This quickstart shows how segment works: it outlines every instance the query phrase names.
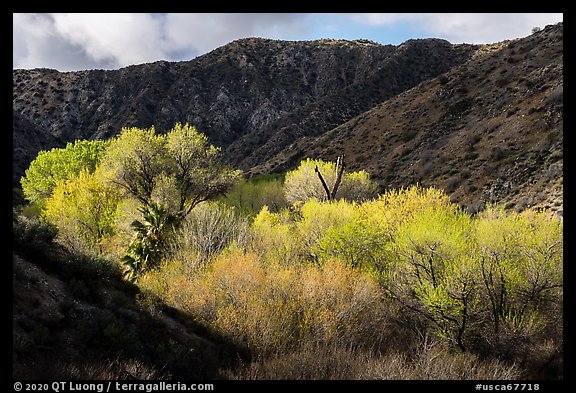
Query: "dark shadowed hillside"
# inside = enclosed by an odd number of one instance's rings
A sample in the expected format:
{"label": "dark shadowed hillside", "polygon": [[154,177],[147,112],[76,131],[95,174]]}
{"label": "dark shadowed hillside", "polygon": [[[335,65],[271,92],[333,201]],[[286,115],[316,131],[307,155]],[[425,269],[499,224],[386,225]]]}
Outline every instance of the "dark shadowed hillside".
{"label": "dark shadowed hillside", "polygon": [[17,112],[13,111],[13,143],[13,184],[17,184],[21,176],[27,168],[29,162],[32,161],[40,150],[45,150],[57,146],[62,146],[63,144],[61,140],[50,133],[45,132],[43,129],[27,119]]}
{"label": "dark shadowed hillside", "polygon": [[192,378],[201,379],[218,377],[218,368],[237,357],[243,349],[232,346],[224,339],[201,328],[188,316],[146,296],[137,286],[122,279],[118,265],[103,258],[94,258],[70,252],[49,240],[45,230],[20,218],[14,218],[13,267],[13,377],[17,379],[85,379],[179,379]]}

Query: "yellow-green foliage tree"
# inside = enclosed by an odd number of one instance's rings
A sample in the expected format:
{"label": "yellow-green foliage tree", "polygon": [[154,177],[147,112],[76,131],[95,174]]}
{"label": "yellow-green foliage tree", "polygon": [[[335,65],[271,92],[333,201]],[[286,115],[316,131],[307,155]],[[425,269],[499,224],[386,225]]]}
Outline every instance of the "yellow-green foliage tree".
{"label": "yellow-green foliage tree", "polygon": [[294,239],[294,221],[293,214],[286,209],[276,213],[271,213],[267,206],[264,206],[255,218],[252,226],[253,242],[250,249],[259,255],[265,260],[283,264],[297,263],[299,256],[299,248]]}
{"label": "yellow-green foliage tree", "polygon": [[394,257],[388,265],[388,289],[394,298],[407,308],[417,311],[431,320],[437,333],[456,345],[461,349],[465,350],[464,335],[478,320],[480,312],[480,297],[478,291],[478,270],[474,260],[473,233],[472,221],[468,215],[444,209],[425,209],[416,214],[413,219],[400,227],[393,244]]}
{"label": "yellow-green foliage tree", "polygon": [[164,170],[165,154],[164,147],[165,141],[163,137],[156,134],[154,128],[147,129],[133,128],[123,128],[121,133],[112,140],[102,159],[103,174],[107,180],[129,195],[140,201],[144,205],[150,203],[155,186]]}
{"label": "yellow-green foliage tree", "polygon": [[177,123],[174,128],[162,135],[157,135],[154,129],[125,128],[111,143],[102,160],[102,165],[107,171],[109,181],[118,186],[128,194],[146,205],[153,201],[165,205],[167,209],[181,219],[185,218],[197,204],[210,199],[226,191],[239,179],[240,172],[220,162],[220,149],[209,144],[206,136],[190,125]]}
{"label": "yellow-green foliage tree", "polygon": [[85,140],[68,143],[65,148],[54,148],[48,151],[40,151],[37,156],[30,164],[29,168],[25,171],[25,175],[21,179],[21,185],[25,198],[30,202],[43,206],[45,200],[50,197],[56,184],[76,175],[83,170],[93,172],[96,168],[104,151],[108,145],[108,141],[90,141]]}
{"label": "yellow-green foliage tree", "polygon": [[50,196],[46,199],[44,213],[47,219],[58,227],[60,240],[71,249],[87,253],[98,254],[102,253],[102,242],[108,237],[114,233],[114,222],[116,209],[119,199],[119,194],[116,189],[107,185],[100,180],[97,174],[82,170],[75,176],[57,182]]}
{"label": "yellow-green foliage tree", "polygon": [[316,199],[311,199],[302,205],[299,211],[300,216],[295,224],[295,235],[297,235],[297,242],[301,247],[301,255],[309,261],[320,262],[320,257],[324,254],[322,246],[327,247],[326,243],[322,244],[322,240],[328,231],[332,229],[337,230],[343,226],[350,225],[356,221],[358,217],[358,211],[356,203],[350,203],[344,200],[339,200],[328,203],[321,202]]}
{"label": "yellow-green foliage tree", "polygon": [[220,149],[209,144],[206,136],[198,132],[193,126],[178,124],[164,135],[157,135],[153,127],[149,129],[126,128],[111,142],[102,159],[103,172],[110,183],[124,191],[125,195],[137,199],[141,204],[141,218],[131,223],[136,235],[129,248],[129,253],[122,260],[126,268],[126,275],[135,280],[141,272],[158,264],[168,244],[168,237],[199,203],[209,200],[229,189],[239,178],[240,172],[222,163],[219,156]]}
{"label": "yellow-green foliage tree", "polygon": [[557,310],[562,303],[563,285],[563,228],[562,221],[552,215],[545,212],[526,211],[521,213],[505,212],[499,207],[488,207],[479,218],[476,229],[478,270],[480,275],[479,289],[489,311],[487,319],[491,325],[484,328],[490,331],[497,350],[504,348],[515,351],[526,344],[516,339],[520,337],[536,337],[552,325],[558,330],[562,325],[562,319]]}
{"label": "yellow-green foliage tree", "polygon": [[[321,201],[326,199],[326,192],[316,172],[316,167],[321,174],[328,188],[332,190],[337,178],[336,167],[336,163],[319,160],[307,159],[302,161],[297,169],[290,171],[286,174],[284,185],[284,191],[287,201],[291,204],[298,202],[305,202],[313,198]],[[336,199],[345,199],[349,201],[363,201],[377,196],[378,190],[377,184],[371,180],[368,172],[364,171],[350,172],[344,171],[340,185],[336,194]]]}

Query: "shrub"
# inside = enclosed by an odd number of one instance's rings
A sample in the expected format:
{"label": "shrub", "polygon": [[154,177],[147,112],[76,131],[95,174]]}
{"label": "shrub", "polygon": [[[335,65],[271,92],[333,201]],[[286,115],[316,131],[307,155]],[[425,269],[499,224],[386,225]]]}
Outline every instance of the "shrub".
{"label": "shrub", "polygon": [[438,77],[438,80],[441,85],[445,85],[449,82],[449,78],[444,74],[443,74]]}
{"label": "shrub", "polygon": [[450,201],[449,197],[441,190],[433,188],[424,188],[417,185],[414,185],[407,188],[393,189],[387,191],[374,200],[363,203],[360,207],[362,218],[377,228],[381,234],[389,240],[394,239],[401,224],[412,221],[419,212],[428,208],[439,209],[447,209],[451,211],[457,208]]}
{"label": "shrub", "polygon": [[256,216],[264,206],[268,206],[268,209],[273,212],[278,212],[283,208],[288,206],[284,193],[283,186],[283,176],[279,175],[263,175],[251,179],[242,181],[233,186],[224,196],[218,199],[230,206],[234,207],[244,214],[250,217]]}
{"label": "shrub", "polygon": [[449,178],[446,182],[446,191],[449,192],[453,192],[458,188],[462,181],[461,175],[459,174]]}
{"label": "shrub", "polygon": [[264,206],[255,218],[252,227],[252,242],[249,248],[260,256],[266,261],[270,261],[279,264],[289,264],[296,263],[301,252],[299,247],[295,240],[294,228],[295,224],[291,213],[288,209],[284,209],[277,213],[271,213],[267,206]]}
{"label": "shrub", "polygon": [[504,158],[504,152],[500,147],[496,146],[491,149],[490,156],[491,160],[496,161],[498,161]]}
{"label": "shrub", "polygon": [[500,88],[502,88],[508,85],[511,81],[509,78],[503,77],[499,79],[498,78],[495,82],[495,85]]}
{"label": "shrub", "polygon": [[382,354],[373,351],[341,346],[319,346],[309,345],[287,354],[277,354],[268,358],[259,358],[232,371],[228,370],[225,375],[231,379],[318,380],[447,380],[509,380],[522,378],[521,371],[517,366],[498,361],[482,360],[471,354],[452,353],[438,346],[431,346],[420,349],[414,359],[397,352]]}
{"label": "shrub", "polygon": [[370,179],[370,174],[366,171],[362,170],[357,172],[344,173],[342,183],[338,190],[338,195],[339,197],[348,201],[365,201],[377,197],[378,193],[378,184]]}
{"label": "shrub", "polygon": [[193,271],[200,264],[219,254],[226,248],[233,244],[243,248],[247,248],[250,238],[250,230],[247,220],[237,215],[233,209],[217,203],[204,203],[197,206],[185,220],[179,229],[171,245],[171,253],[174,258],[185,260]]}
{"label": "shrub", "polygon": [[18,379],[40,379],[85,380],[129,380],[135,378],[141,380],[151,380],[170,379],[170,373],[156,366],[137,359],[104,359],[77,361],[71,361],[55,360],[50,358],[41,360],[35,370],[33,375],[14,375]]}
{"label": "shrub", "polygon": [[367,275],[338,263],[327,263],[321,268],[312,265],[284,267],[272,264],[263,266],[256,255],[234,252],[229,255],[218,258],[201,277],[193,279],[182,277],[168,290],[166,298],[197,317],[207,326],[226,336],[231,337],[238,345],[246,345],[253,354],[268,355],[275,352],[288,352],[303,343],[347,343],[357,345],[378,345],[382,339],[375,331],[386,334],[386,329],[375,329],[382,321],[383,305],[377,283]]}
{"label": "shrub", "polygon": [[362,267],[369,270],[374,269],[381,263],[385,252],[386,240],[376,228],[366,221],[355,220],[340,226],[334,226],[329,228],[324,234],[318,242],[319,256],[321,260],[337,259],[344,262],[347,266],[356,267]]}
{"label": "shrub", "polygon": [[37,217],[28,218],[13,211],[13,236],[16,246],[23,249],[29,249],[42,250],[54,240],[58,233],[56,226]]}

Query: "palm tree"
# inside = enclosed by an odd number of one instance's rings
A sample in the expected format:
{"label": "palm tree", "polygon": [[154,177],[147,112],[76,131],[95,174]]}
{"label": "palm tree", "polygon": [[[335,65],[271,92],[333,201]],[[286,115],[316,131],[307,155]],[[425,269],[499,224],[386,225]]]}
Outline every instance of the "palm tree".
{"label": "palm tree", "polygon": [[131,225],[135,232],[134,237],[128,249],[129,254],[124,256],[121,260],[124,266],[124,277],[131,281],[136,281],[143,272],[150,269],[158,264],[166,248],[167,239],[173,231],[172,230],[178,220],[177,216],[169,213],[164,206],[155,202],[152,202],[138,209],[142,215],[141,221],[135,219]]}

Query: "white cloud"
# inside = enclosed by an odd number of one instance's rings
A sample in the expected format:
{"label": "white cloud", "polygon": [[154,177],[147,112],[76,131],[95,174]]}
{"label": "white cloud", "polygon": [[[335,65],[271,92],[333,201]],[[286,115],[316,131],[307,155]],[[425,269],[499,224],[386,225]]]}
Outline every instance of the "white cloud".
{"label": "white cloud", "polygon": [[529,35],[534,27],[543,27],[548,24],[554,24],[563,20],[563,14],[559,13],[433,13],[429,14],[419,13],[405,13],[369,14],[355,14],[350,17],[357,22],[372,26],[387,26],[395,24],[406,23],[413,29],[424,33],[430,37],[444,38],[453,43],[460,43],[464,42],[481,44],[498,42],[503,40],[523,37]]}
{"label": "white cloud", "polygon": [[300,36],[303,40],[306,29],[303,14],[276,14],[224,13],[218,14],[167,14],[165,26],[167,39],[173,50],[191,47],[195,48],[198,52],[203,53],[225,44],[235,39],[254,36],[264,36],[269,38],[292,37]]}
{"label": "white cloud", "polygon": [[[533,27],[556,23],[562,20],[562,14],[403,14],[399,13],[377,14],[226,13],[198,14],[150,14],[142,13],[120,14],[101,14],[60,13],[56,14],[13,14],[13,68],[49,67],[63,71],[93,68],[119,68],[127,65],[162,60],[176,61],[190,59],[236,39],[253,36],[292,40],[321,38],[310,36],[314,32],[327,32],[316,25],[346,27],[345,20],[352,21],[355,27],[369,26],[372,31],[379,26],[391,26],[405,31],[407,39],[416,36],[416,31],[421,36],[443,38],[455,43],[488,43],[529,35]],[[338,38],[338,31],[330,31],[334,38]]]}
{"label": "white cloud", "polygon": [[75,36],[78,32],[72,33],[72,29],[61,22],[57,22],[53,15],[47,14],[13,14],[13,68],[34,68],[39,67],[54,68],[64,71],[75,69],[92,68],[106,68],[117,67],[118,63],[113,55],[103,56],[90,53],[85,46],[86,42]]}
{"label": "white cloud", "polygon": [[74,45],[82,47],[87,55],[96,62],[109,61],[122,65],[146,62],[156,60],[164,55],[162,41],[160,33],[161,27],[160,22],[148,14],[68,14],[52,14],[55,30],[59,36]]}
{"label": "white cloud", "polygon": [[105,68],[116,68],[128,65],[161,60],[183,60],[190,59],[239,38],[254,36],[284,39],[305,38],[306,29],[305,14],[224,14],[147,14],[143,13],[121,14],[89,14],[60,13],[56,14],[13,14],[13,68],[47,67],[65,70],[96,67]]}

